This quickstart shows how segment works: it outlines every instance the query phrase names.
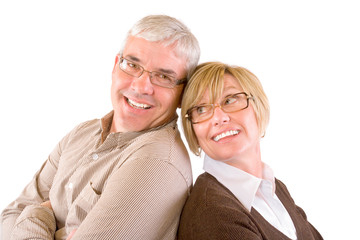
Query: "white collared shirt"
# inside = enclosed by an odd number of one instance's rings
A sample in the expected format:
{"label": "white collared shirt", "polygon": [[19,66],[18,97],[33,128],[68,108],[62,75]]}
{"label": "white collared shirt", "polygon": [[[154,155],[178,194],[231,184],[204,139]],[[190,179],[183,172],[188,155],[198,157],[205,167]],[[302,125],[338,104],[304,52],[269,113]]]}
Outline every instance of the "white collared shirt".
{"label": "white collared shirt", "polygon": [[250,213],[252,207],[256,209],[269,223],[288,237],[292,239],[297,239],[295,227],[289,214],[275,193],[275,180],[273,172],[269,166],[264,163],[263,166],[263,179],[258,178],[242,170],[220,161],[215,160],[206,155],[205,154],[204,163],[204,170],[213,176],[233,193]]}

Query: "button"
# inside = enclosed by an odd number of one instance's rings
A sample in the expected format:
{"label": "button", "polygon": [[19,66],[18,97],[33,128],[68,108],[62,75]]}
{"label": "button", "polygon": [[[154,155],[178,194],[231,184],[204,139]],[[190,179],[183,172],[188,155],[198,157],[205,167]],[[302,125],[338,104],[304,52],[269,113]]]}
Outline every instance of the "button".
{"label": "button", "polygon": [[92,153],[92,158],[93,160],[97,160],[99,158],[98,154],[94,153],[93,155]]}
{"label": "button", "polygon": [[68,188],[71,189],[73,188],[73,183],[70,182],[68,185]]}

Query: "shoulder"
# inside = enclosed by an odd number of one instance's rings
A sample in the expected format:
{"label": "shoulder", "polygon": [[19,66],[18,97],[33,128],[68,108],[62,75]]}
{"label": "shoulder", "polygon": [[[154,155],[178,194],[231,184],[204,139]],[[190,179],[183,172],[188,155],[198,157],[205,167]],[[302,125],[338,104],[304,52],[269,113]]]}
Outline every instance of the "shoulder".
{"label": "shoulder", "polygon": [[86,142],[89,138],[90,137],[101,131],[99,121],[99,119],[95,119],[87,121],[81,123],[77,125],[64,136],[59,143],[62,149],[72,145],[72,143],[76,142],[80,143],[85,141]]}
{"label": "shoulder", "polygon": [[[168,124],[155,128],[146,131],[138,137],[143,140],[144,140],[144,143],[150,144],[152,145],[161,144],[165,146],[169,146],[176,145],[180,143],[183,145],[180,135],[177,124],[172,122],[168,123]],[[150,141],[146,141],[150,139],[152,140]]]}
{"label": "shoulder", "polygon": [[190,196],[186,204],[188,208],[196,208],[196,212],[207,211],[211,211],[211,209],[228,208],[229,206],[234,207],[242,207],[241,203],[237,199],[231,192],[231,191],[224,186],[219,182],[210,174],[205,172],[198,177],[195,183]]}
{"label": "shoulder", "polygon": [[[158,128],[145,132],[132,140],[123,152],[127,156],[126,165],[132,165],[136,164],[139,168],[143,165],[147,165],[150,163],[154,166],[153,170],[157,172],[157,169],[168,169],[177,173],[176,176],[184,179],[189,188],[192,184],[192,170],[189,156],[176,125],[173,127],[170,125],[165,125],[164,127]],[[157,174],[167,174],[167,173],[159,170]]]}
{"label": "shoulder", "polygon": [[91,119],[93,120],[89,120],[82,122],[74,127],[70,132],[71,135],[84,134],[89,133],[94,131],[98,131],[101,130],[100,123],[100,119]]}
{"label": "shoulder", "polygon": [[280,199],[283,198],[289,199],[293,204],[294,202],[294,201],[291,196],[289,191],[288,190],[286,186],[283,182],[278,179],[275,179],[276,189],[276,193],[279,197]]}
{"label": "shoulder", "polygon": [[205,172],[198,177],[195,183],[194,187],[192,191],[192,198],[197,201],[198,198],[208,206],[214,205],[218,205],[218,200],[225,198],[231,200],[236,200],[235,196],[224,186],[219,182],[218,183],[217,179],[210,174],[206,172]]}
{"label": "shoulder", "polygon": [[169,124],[162,127],[146,132],[138,137],[134,142],[134,143],[138,149],[138,154],[146,155],[147,156],[165,161],[171,164],[183,164],[190,165],[190,159],[188,153],[184,144],[182,140],[176,124],[172,125]]}
{"label": "shoulder", "polygon": [[253,223],[251,215],[231,192],[208,173],[204,173],[198,177],[189,198],[186,203],[181,216],[179,235],[180,239],[205,239],[210,236],[215,236],[222,237],[222,239],[237,239],[233,237],[238,233],[244,232],[244,229],[251,229],[251,232],[257,232],[256,227]]}

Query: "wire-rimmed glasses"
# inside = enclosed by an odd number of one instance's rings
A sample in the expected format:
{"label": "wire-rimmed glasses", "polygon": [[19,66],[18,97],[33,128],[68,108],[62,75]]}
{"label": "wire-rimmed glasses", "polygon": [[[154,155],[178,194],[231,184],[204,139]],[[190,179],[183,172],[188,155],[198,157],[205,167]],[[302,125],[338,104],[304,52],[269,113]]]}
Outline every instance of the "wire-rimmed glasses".
{"label": "wire-rimmed glasses", "polygon": [[177,81],[176,77],[171,75],[155,71],[150,71],[146,70],[140,65],[134,62],[123,57],[120,57],[119,66],[120,69],[127,74],[131,76],[139,78],[144,72],[148,72],[150,76],[150,80],[152,84],[162,87],[167,88],[173,88],[178,85],[180,85],[186,82],[188,78],[184,78]]}
{"label": "wire-rimmed glasses", "polygon": [[253,99],[253,97],[244,92],[241,92],[234,94],[226,97],[226,98],[222,100],[220,104],[204,104],[198,105],[193,107],[188,110],[185,116],[192,124],[195,124],[203,122],[209,119],[213,116],[215,108],[220,107],[224,112],[229,113],[239,111],[245,109],[249,106],[249,99]]}

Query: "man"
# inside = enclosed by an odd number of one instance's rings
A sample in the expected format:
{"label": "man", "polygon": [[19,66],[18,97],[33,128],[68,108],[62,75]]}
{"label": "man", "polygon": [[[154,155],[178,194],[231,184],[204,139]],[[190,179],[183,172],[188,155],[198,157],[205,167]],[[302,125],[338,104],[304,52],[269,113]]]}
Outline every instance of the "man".
{"label": "man", "polygon": [[112,75],[111,95],[113,110],[100,120],[93,120],[80,124],[62,139],[19,197],[2,212],[2,239],[64,239],[68,237],[74,239],[175,239],[181,210],[189,193],[192,182],[191,166],[187,152],[181,140],[176,124],[177,116],[175,111],[180,104],[182,92],[187,78],[196,66],[199,59],[199,47],[196,39],[184,25],[174,18],[160,15],[144,17],[130,30],[122,49],[116,57]]}

